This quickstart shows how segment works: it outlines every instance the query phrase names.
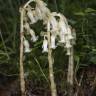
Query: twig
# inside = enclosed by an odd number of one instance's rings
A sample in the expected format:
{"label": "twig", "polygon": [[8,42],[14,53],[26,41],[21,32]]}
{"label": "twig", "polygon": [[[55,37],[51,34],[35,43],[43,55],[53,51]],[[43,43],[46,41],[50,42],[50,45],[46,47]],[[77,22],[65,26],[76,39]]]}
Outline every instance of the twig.
{"label": "twig", "polygon": [[96,87],[96,75],[92,84],[91,91],[90,95],[91,94],[90,96],[92,96],[92,94],[93,94]]}
{"label": "twig", "polygon": [[6,53],[7,58],[9,59],[10,58],[8,52],[7,53],[7,48],[4,41],[1,31],[0,29],[0,35],[4,48],[4,49]]}
{"label": "twig", "polygon": [[76,89],[75,96],[76,96],[80,95],[77,93],[81,92],[79,93],[83,95],[81,96],[84,96],[84,93],[82,88],[81,85],[84,75],[84,71],[83,71],[80,78],[79,82],[78,83],[76,76],[76,72],[74,77],[77,87],[76,85],[77,88]]}
{"label": "twig", "polygon": [[39,67],[41,72],[48,84],[49,84],[49,81],[43,71],[43,70],[40,65],[36,57],[34,57],[35,60]]}

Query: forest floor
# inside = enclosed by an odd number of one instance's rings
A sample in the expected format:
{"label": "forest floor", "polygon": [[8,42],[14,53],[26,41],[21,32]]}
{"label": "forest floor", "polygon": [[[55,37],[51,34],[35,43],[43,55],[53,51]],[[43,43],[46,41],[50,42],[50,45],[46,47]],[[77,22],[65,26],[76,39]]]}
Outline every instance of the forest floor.
{"label": "forest floor", "polygon": [[[83,74],[81,73],[85,73],[83,75],[82,82],[80,88],[78,92],[78,95],[75,96],[96,96],[96,67],[93,66],[85,68],[79,70],[78,74],[77,72],[78,78],[77,80],[81,79],[79,77]],[[17,78],[13,76],[5,76],[1,74],[0,75],[0,96],[20,96],[20,93],[19,80],[17,80]],[[50,88],[45,87],[41,87],[37,85],[37,86],[32,83],[32,81],[26,81],[27,93],[26,91],[27,95],[28,96],[51,96]],[[61,92],[63,91],[60,91],[59,87],[58,90],[59,90],[58,92],[58,96],[67,96],[66,94],[68,93],[65,91]],[[78,87],[73,88],[76,89],[76,88]],[[58,87],[58,83],[57,86]]]}

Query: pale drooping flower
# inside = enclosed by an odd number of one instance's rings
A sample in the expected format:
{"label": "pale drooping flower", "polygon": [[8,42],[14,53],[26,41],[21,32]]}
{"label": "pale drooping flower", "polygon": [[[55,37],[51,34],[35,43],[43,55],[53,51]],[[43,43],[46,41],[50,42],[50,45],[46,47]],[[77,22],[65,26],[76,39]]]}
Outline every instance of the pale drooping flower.
{"label": "pale drooping flower", "polygon": [[44,20],[46,17],[50,12],[50,11],[46,6],[48,5],[41,0],[36,0],[36,7],[38,7],[39,8],[41,13],[42,13],[42,19]]}
{"label": "pale drooping flower", "polygon": [[75,29],[72,29],[72,34],[73,38],[72,41],[72,45],[75,45],[76,43],[76,33]]}
{"label": "pale drooping flower", "polygon": [[31,35],[31,39],[34,43],[35,42],[39,39],[38,38],[35,34],[34,30],[30,29],[30,31],[29,31]]}
{"label": "pale drooping flower", "polygon": [[27,33],[30,29],[29,23],[27,21],[24,25],[24,27],[27,31]]}
{"label": "pale drooping flower", "polygon": [[59,43],[65,43],[66,42],[64,33],[62,32],[60,32],[59,35],[60,38]]}
{"label": "pale drooping flower", "polygon": [[[40,14],[38,10],[38,13],[35,7],[35,9],[33,10],[32,10],[35,22],[33,23],[36,23],[39,19],[40,21],[40,15],[38,17],[38,14]],[[31,22],[31,24],[32,24],[32,23]]]}
{"label": "pale drooping flower", "polygon": [[51,48],[54,49],[56,48],[56,46],[55,42],[56,36],[52,34],[51,37]]}
{"label": "pale drooping flower", "polygon": [[[28,19],[30,19],[31,23],[32,24],[36,23],[38,20],[42,20],[44,25],[46,26],[47,32],[50,32],[50,37],[51,35],[50,41],[51,41],[49,46],[48,44],[48,39],[49,34],[47,34],[48,36],[45,35],[45,34],[43,35],[44,37],[42,48],[43,48],[43,52],[48,52],[48,47],[53,48],[51,49],[55,49],[57,47],[56,44],[56,37],[58,41],[58,36],[59,38],[59,43],[64,46],[64,49],[65,47],[67,51],[67,55],[68,55],[72,54],[69,52],[71,52],[70,48],[71,49],[74,43],[73,41],[75,41],[75,37],[73,33],[72,32],[70,25],[68,25],[68,22],[64,15],[59,13],[53,12],[52,12],[47,8],[47,4],[45,3],[41,0],[36,0],[34,1],[36,4],[35,8],[31,9],[33,8],[29,5],[28,6],[26,9],[27,18],[24,22],[24,27],[26,31],[27,29],[27,32],[29,32],[31,36],[31,40],[34,42],[37,41],[38,37],[35,34],[34,29],[33,31],[30,27],[30,22],[28,25]],[[27,40],[26,39],[24,40],[25,52],[30,52],[29,44]],[[60,18],[55,18],[58,17]]]}
{"label": "pale drooping flower", "polygon": [[30,8],[26,9],[28,10],[27,14],[29,19],[31,20],[31,24],[36,23],[37,22],[34,16],[34,10],[33,12]]}
{"label": "pale drooping flower", "polygon": [[49,19],[51,27],[52,32],[53,31],[57,31],[58,23],[54,15],[54,11],[50,16]]}
{"label": "pale drooping flower", "polygon": [[62,33],[67,34],[67,28],[65,23],[61,20],[60,19],[58,26],[59,24],[59,29]]}
{"label": "pale drooping flower", "polygon": [[76,30],[74,29],[72,29],[72,35],[75,40],[76,40]]}
{"label": "pale drooping flower", "polygon": [[67,31],[68,39],[71,40],[73,39],[72,32],[70,26],[68,26]]}
{"label": "pale drooping flower", "polygon": [[60,18],[58,23],[59,31],[63,32],[66,36],[67,32],[67,23],[66,19],[62,14],[58,14],[58,15]]}
{"label": "pale drooping flower", "polygon": [[32,50],[30,50],[28,39],[27,41],[24,37],[24,49],[25,53],[28,53]]}
{"label": "pale drooping flower", "polygon": [[49,23],[50,27],[50,30],[52,33],[56,31],[55,35],[56,34],[57,34],[58,27],[58,23],[54,14],[55,14],[55,12],[51,12],[53,13],[48,14],[47,18],[44,20],[43,24],[45,25]]}
{"label": "pale drooping flower", "polygon": [[66,55],[71,55],[71,49],[69,48],[67,48],[67,52]]}
{"label": "pale drooping flower", "polygon": [[72,47],[72,46],[69,40],[67,40],[65,45],[65,49],[66,47],[67,49]]}
{"label": "pale drooping flower", "polygon": [[43,19],[41,10],[36,6],[35,11],[35,16],[36,20],[42,20]]}
{"label": "pale drooping flower", "polygon": [[42,44],[43,51],[41,52],[45,53],[43,52],[48,52],[48,41],[45,37],[44,35],[43,46]]}
{"label": "pale drooping flower", "polygon": [[65,23],[63,19],[61,17],[58,24],[59,29],[59,33],[60,41],[58,42],[62,43],[66,43],[66,41],[65,37],[67,33],[67,28]]}
{"label": "pale drooping flower", "polygon": [[37,5],[40,6],[45,6],[46,7],[48,5],[41,0],[35,0]]}

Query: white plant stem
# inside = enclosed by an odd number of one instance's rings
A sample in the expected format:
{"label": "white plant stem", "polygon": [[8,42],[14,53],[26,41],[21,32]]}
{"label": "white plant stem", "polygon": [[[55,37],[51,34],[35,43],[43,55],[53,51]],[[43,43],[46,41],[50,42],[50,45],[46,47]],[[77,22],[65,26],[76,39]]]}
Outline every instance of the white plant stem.
{"label": "white plant stem", "polygon": [[52,53],[51,44],[51,38],[50,34],[51,36],[50,32],[50,28],[49,23],[47,27],[48,39],[48,54],[49,68],[49,74],[51,86],[51,95],[53,96],[57,96],[56,86],[55,83],[54,78],[53,65]]}
{"label": "white plant stem", "polygon": [[74,81],[73,83],[74,79],[73,76],[74,78],[73,74],[74,76],[74,62],[73,55],[74,51],[73,50],[73,46],[70,50],[69,60],[68,71],[67,77],[67,81],[69,85],[69,93],[68,91],[69,95],[70,96],[74,96],[72,95],[73,93],[73,85]]}
{"label": "white plant stem", "polygon": [[20,82],[21,92],[21,96],[26,96],[25,91],[25,86],[24,73],[23,60],[23,52],[24,48],[23,43],[24,36],[23,23],[24,9],[22,7],[20,10],[21,15],[20,20],[21,20],[20,25],[21,25],[20,28]]}
{"label": "white plant stem", "polygon": [[[55,19],[55,17],[53,18],[51,18],[52,20],[50,25],[50,17],[52,14],[49,9],[47,9],[45,2],[44,5],[42,0],[29,0],[24,6],[20,12],[21,12],[21,20],[20,35],[20,41],[21,39],[20,48],[20,77],[21,91],[22,95],[20,96],[26,96],[25,91],[25,84],[24,75],[23,60],[23,55],[24,51],[23,53],[24,45],[23,47],[24,31],[23,20],[25,19],[23,18],[26,12],[24,14],[24,12],[31,2],[36,2],[38,6],[38,8],[42,11],[39,11],[43,14],[37,16],[39,19],[36,20],[42,19],[45,25],[46,23],[47,25],[47,37],[48,41],[46,44],[45,49],[47,49],[47,45],[48,43],[48,54],[49,70],[49,74],[51,86],[51,95],[53,96],[57,96],[56,83],[55,85],[54,77],[53,64],[52,49],[52,48],[55,49],[55,42],[54,38],[51,38],[52,32],[51,32],[52,30],[50,29],[53,29],[53,31],[59,30],[61,32],[58,32],[60,36],[61,41],[60,42],[60,43],[64,43],[66,45],[65,48],[69,50],[66,51],[68,52],[67,55],[69,55],[69,62],[68,69],[67,80],[70,86],[69,91],[69,96],[73,96],[73,83],[74,67],[73,52],[73,45],[71,49],[71,47],[70,40],[73,39],[70,32],[71,32],[69,28],[69,32],[70,34],[68,34],[67,30],[68,24],[67,19],[61,14],[53,13],[53,16],[55,16],[55,15],[59,17],[60,17],[60,19],[58,23]],[[33,42],[37,40],[33,40],[35,36],[36,35],[31,32]],[[33,21],[33,17],[29,13],[29,18],[30,16]],[[36,22],[31,23],[33,24]],[[47,53],[47,50],[43,50],[46,51]],[[61,34],[59,33],[62,32]],[[63,39],[66,38],[68,39]],[[51,45],[52,43],[52,47]],[[28,15],[28,12],[27,13]]]}

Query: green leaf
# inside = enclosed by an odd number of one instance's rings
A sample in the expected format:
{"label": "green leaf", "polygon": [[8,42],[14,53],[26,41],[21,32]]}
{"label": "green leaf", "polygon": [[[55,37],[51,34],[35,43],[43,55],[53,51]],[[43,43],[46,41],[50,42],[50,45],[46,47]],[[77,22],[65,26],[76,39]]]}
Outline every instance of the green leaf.
{"label": "green leaf", "polygon": [[95,56],[91,58],[90,61],[91,63],[96,64],[96,56]]}
{"label": "green leaf", "polygon": [[80,16],[84,16],[87,15],[83,12],[77,12],[73,14]]}
{"label": "green leaf", "polygon": [[96,10],[91,8],[89,8],[85,9],[85,12],[88,13],[92,12],[96,12]]}

